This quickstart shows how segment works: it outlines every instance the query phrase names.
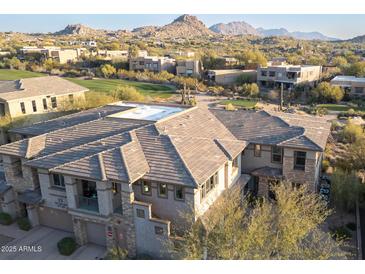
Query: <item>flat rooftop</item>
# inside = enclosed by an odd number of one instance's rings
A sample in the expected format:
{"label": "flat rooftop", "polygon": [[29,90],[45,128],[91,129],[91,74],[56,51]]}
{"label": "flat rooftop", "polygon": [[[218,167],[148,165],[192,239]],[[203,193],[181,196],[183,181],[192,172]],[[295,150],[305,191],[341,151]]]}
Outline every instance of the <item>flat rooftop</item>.
{"label": "flat rooftop", "polygon": [[341,76],[337,76],[330,81],[342,81],[347,82],[345,81],[350,82],[365,82],[365,78],[355,77],[356,76],[351,76],[339,75]]}
{"label": "flat rooftop", "polygon": [[115,104],[124,107],[130,107],[131,109],[110,115],[109,117],[117,118],[132,119],[141,120],[154,121],[158,121],[185,110],[184,108],[170,106],[156,105],[152,105],[132,103],[121,103],[123,102]]}

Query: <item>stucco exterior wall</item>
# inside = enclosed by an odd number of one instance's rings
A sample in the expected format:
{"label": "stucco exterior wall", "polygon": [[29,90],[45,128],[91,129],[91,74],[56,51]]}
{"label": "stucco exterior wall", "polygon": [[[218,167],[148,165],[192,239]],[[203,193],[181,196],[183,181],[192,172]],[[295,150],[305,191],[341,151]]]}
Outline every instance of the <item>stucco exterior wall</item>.
{"label": "stucco exterior wall", "polygon": [[[33,114],[40,114],[59,110],[62,106],[62,104],[69,101],[69,93],[64,95],[48,95],[33,97],[26,98],[22,98],[5,102],[5,110],[6,114],[13,118],[16,117]],[[84,100],[85,98],[84,92],[79,92],[77,93],[72,93],[74,101],[79,100]],[[57,103],[57,108],[52,108],[51,99],[52,97],[56,97]],[[20,104],[22,102],[24,102],[25,108],[26,113],[23,115]],[[36,101],[37,111],[33,111],[32,101]],[[44,109],[43,104],[43,99],[47,99],[47,109]]]}
{"label": "stucco exterior wall", "polygon": [[133,184],[133,190],[137,201],[147,202],[152,204],[152,212],[159,217],[163,219],[171,220],[173,223],[180,224],[185,222],[186,214],[192,214],[192,210],[194,207],[194,189],[185,187],[185,201],[176,200],[175,198],[174,185],[167,185],[168,189],[168,193],[167,198],[163,198],[158,196],[158,182],[151,182],[152,190],[151,195],[146,195],[142,194],[142,188],[141,183],[137,182]]}
{"label": "stucco exterior wall", "polygon": [[245,173],[249,173],[255,169],[267,166],[269,167],[276,168],[282,168],[282,164],[278,163],[275,163],[271,161],[271,146],[266,145],[262,145],[261,148],[261,156],[259,157],[254,156],[254,146],[253,144],[249,144],[244,151],[242,155],[242,171]]}

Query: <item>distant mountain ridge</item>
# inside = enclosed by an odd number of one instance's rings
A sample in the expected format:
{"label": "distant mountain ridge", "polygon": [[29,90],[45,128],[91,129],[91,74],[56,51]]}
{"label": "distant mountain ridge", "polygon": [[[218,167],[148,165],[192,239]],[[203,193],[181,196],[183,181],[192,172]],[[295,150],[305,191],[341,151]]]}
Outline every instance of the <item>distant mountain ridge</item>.
{"label": "distant mountain ridge", "polygon": [[319,32],[304,32],[298,31],[290,32],[286,29],[285,28],[273,29],[269,29],[257,28],[257,30],[260,34],[260,35],[265,37],[270,36],[279,36],[292,37],[296,39],[307,40],[314,40],[331,41],[335,41],[340,39],[326,36]]}
{"label": "distant mountain ridge", "polygon": [[134,29],[132,32],[138,35],[145,36],[151,36],[161,38],[180,38],[182,37],[187,38],[191,38],[199,36],[211,36],[216,34],[210,30],[206,27],[202,21],[201,21],[195,16],[184,14],[175,19],[173,22],[163,26],[162,27],[148,26]]}
{"label": "distant mountain ridge", "polygon": [[[99,30],[80,24],[67,25],[66,28],[52,34],[57,35],[68,35],[91,36],[116,35],[125,34],[145,37],[166,38],[183,38],[206,37],[210,37],[218,35],[225,35],[229,36],[234,35],[252,35],[262,37],[274,36],[285,37],[291,37],[297,39],[306,40],[339,41],[340,39],[329,37],[317,31],[311,32],[307,32],[297,31],[291,32],[284,28],[271,29],[257,28],[243,21],[235,21],[228,23],[222,23],[214,24],[209,28],[195,16],[185,14],[180,16],[170,23],[163,26],[146,26],[135,28],[131,32],[124,30],[113,31],[103,30]],[[345,41],[361,43],[365,41],[365,36],[360,36]]]}
{"label": "distant mountain ridge", "polygon": [[260,34],[254,27],[247,23],[243,21],[239,22],[236,21],[225,24],[223,23],[220,23],[213,25],[209,28],[213,32],[225,35],[253,35],[260,36]]}
{"label": "distant mountain ridge", "polygon": [[360,43],[365,43],[365,35],[359,35],[361,36],[357,36],[351,39],[345,40],[343,41],[345,42]]}

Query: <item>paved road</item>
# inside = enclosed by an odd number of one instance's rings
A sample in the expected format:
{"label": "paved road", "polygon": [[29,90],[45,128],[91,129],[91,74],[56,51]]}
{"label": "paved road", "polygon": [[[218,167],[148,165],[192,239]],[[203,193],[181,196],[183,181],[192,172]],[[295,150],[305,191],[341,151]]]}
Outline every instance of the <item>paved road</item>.
{"label": "paved road", "polygon": [[[0,260],[43,260],[47,259],[52,260],[67,260],[71,259],[76,260],[89,260],[102,258],[105,252],[105,248],[103,247],[91,244],[79,247],[71,256],[63,256],[59,254],[57,247],[57,242],[61,239],[68,236],[74,236],[70,233],[66,232],[42,226],[38,226],[27,232],[26,232],[21,235],[18,233],[17,237],[3,246],[0,251]],[[3,235],[6,233],[6,229],[1,230],[3,226],[0,226],[0,234],[9,238],[9,235]]]}

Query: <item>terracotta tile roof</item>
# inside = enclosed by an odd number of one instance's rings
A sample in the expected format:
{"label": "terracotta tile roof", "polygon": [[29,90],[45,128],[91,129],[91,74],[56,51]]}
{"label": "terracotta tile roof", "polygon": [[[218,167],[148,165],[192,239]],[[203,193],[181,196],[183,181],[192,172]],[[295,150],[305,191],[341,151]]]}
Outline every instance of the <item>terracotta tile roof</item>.
{"label": "terracotta tile roof", "polygon": [[229,111],[218,109],[211,109],[210,111],[240,140],[254,143],[272,145],[277,145],[305,149],[319,151],[323,151],[325,147],[330,131],[330,123],[321,118],[302,115],[291,114],[279,112],[255,111],[247,111],[243,110]]}
{"label": "terracotta tile roof", "polygon": [[246,142],[240,141],[208,110],[196,108],[191,108],[172,117],[155,122],[121,118],[106,117],[60,129],[34,137],[9,144],[0,147],[0,153],[30,159],[24,164],[39,168],[44,168],[54,172],[98,180],[115,180],[133,182],[142,177],[149,180],[194,187],[204,182],[229,160],[231,160],[245,148]]}
{"label": "terracotta tile roof", "polygon": [[0,84],[0,99],[8,101],[31,97],[39,96],[54,95],[59,95],[82,92],[88,91],[88,89],[72,82],[57,76],[45,76],[43,77],[38,77],[22,79],[14,81],[8,81]]}

